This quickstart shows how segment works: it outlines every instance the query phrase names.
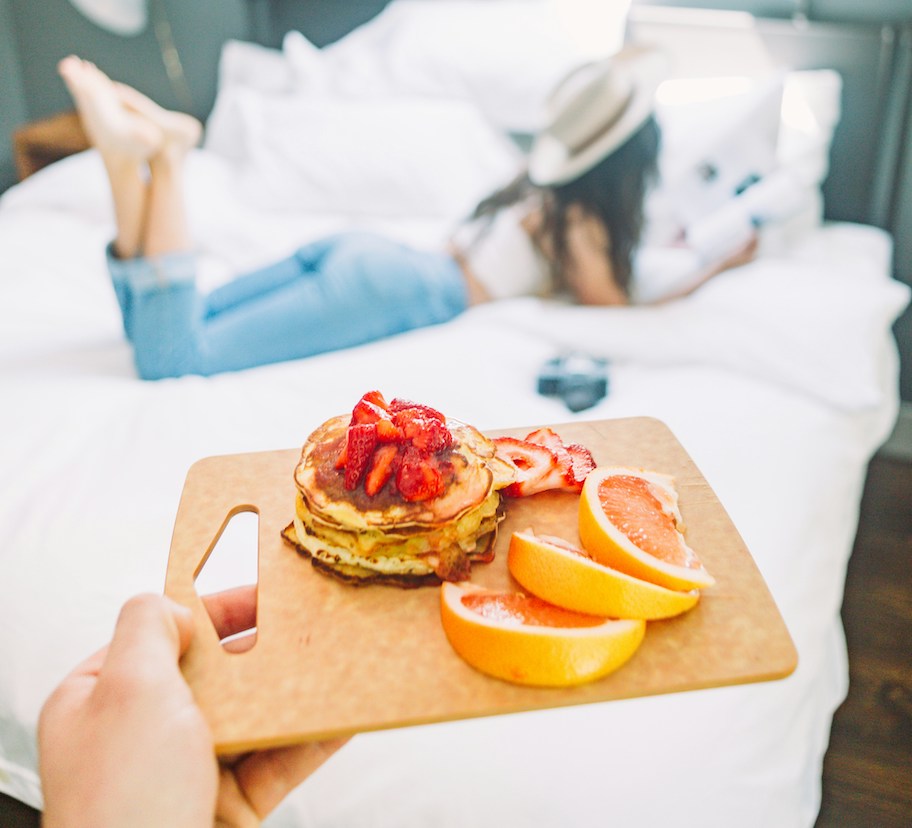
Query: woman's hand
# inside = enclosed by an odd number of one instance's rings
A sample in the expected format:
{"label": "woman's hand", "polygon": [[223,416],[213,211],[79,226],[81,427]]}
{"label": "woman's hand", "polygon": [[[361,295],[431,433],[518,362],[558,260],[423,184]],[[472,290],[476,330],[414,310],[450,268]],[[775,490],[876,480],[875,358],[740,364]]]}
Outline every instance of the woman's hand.
{"label": "woman's hand", "polygon": [[661,305],[688,296],[704,285],[714,277],[728,270],[748,264],[755,259],[759,248],[759,237],[755,231],[746,242],[729,254],[703,271],[698,273],[685,287],[663,296],[649,303],[653,305]]}
{"label": "woman's hand", "polygon": [[[162,596],[145,595],[130,599],[121,611],[111,643],[77,667],[54,692],[43,707],[39,722],[39,767],[45,798],[44,825],[102,828],[181,826],[256,826],[297,785],[331,756],[346,740],[301,745],[245,755],[228,764],[216,761],[212,734],[177,665],[194,634],[191,612]],[[255,618],[255,588],[243,588],[204,598],[220,638],[251,629]]]}
{"label": "woman's hand", "polygon": [[749,263],[755,259],[759,248],[759,237],[755,231],[745,243],[724,257],[711,268],[706,278],[718,274],[727,270],[742,266]]}

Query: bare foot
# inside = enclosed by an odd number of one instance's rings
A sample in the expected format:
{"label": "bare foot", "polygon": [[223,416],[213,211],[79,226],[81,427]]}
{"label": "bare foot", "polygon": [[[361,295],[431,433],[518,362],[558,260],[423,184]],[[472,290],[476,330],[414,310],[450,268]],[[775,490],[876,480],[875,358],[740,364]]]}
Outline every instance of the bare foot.
{"label": "bare foot", "polygon": [[197,144],[201,136],[202,126],[198,120],[189,114],[165,109],[134,88],[122,83],[114,83],[125,107],[129,110],[146,118],[161,130],[164,141],[177,149],[188,150]]}
{"label": "bare foot", "polygon": [[118,153],[140,160],[147,159],[160,148],[163,138],[162,128],[154,122],[125,107],[115,84],[93,64],[74,56],[69,56],[59,62],[58,71],[72,96],[84,128],[91,143],[102,152]]}

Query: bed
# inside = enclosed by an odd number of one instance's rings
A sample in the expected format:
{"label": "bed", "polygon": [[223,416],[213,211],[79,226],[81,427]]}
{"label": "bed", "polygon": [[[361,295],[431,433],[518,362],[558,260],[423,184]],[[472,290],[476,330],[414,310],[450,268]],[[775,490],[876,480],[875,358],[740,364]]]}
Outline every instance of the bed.
{"label": "bed", "polygon": [[[216,377],[143,382],[136,378],[102,257],[113,223],[99,159],[91,151],[60,161],[11,189],[0,199],[0,460],[7,475],[0,506],[0,791],[40,809],[34,727],[44,699],[75,661],[107,641],[121,603],[137,592],[162,590],[175,512],[188,468],[201,457],[294,447],[323,419],[345,410],[367,389],[419,399],[486,429],[647,415],[667,423],[702,472],[747,542],[800,653],[797,670],[781,681],[361,734],[285,801],[267,826],[660,825],[812,826],[819,806],[821,770],[832,714],[847,693],[847,659],[839,612],[867,463],[892,428],[898,410],[896,349],[890,326],[909,300],[909,290],[890,278],[891,239],[873,226],[822,220],[820,194],[830,137],[838,119],[838,77],[800,73],[783,79],[785,97],[814,118],[778,124],[775,166],[800,171],[805,197],[787,216],[772,217],[756,260],[718,277],[683,301],[626,308],[588,309],[530,297],[476,307],[451,322],[357,348]],[[450,34],[478,29],[481,13],[492,41],[519,23],[504,4],[399,3],[327,49],[318,50],[300,34],[290,33],[281,49],[229,42],[221,58],[219,95],[202,147],[189,159],[189,208],[206,284],[212,285],[338,227],[369,227],[418,244],[439,245],[476,197],[502,180],[522,152],[520,136],[535,127],[547,86],[586,54],[584,45],[561,41],[545,18],[526,15],[524,49],[485,63],[481,45],[468,75],[463,50],[446,50],[432,40],[446,14]],[[609,359],[610,391],[598,404],[577,413],[535,389],[543,362],[572,350]],[[666,187],[655,194],[637,289],[656,296],[683,266],[660,230],[677,193]],[[202,572],[201,591],[256,580],[255,564],[241,525],[236,535]],[[663,106],[666,170],[689,164],[678,152],[696,139],[689,124],[723,124],[679,100]],[[745,86],[743,114],[724,128],[755,131],[759,82]]]}

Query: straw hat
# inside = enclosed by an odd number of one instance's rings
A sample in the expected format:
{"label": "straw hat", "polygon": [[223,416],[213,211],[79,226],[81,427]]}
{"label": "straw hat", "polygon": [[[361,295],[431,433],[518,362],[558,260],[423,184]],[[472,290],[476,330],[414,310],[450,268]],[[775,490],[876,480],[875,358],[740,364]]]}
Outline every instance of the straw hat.
{"label": "straw hat", "polygon": [[609,58],[585,64],[574,70],[559,83],[547,100],[548,121],[533,143],[529,158],[529,177],[534,184],[544,186],[563,184],[576,179],[606,158],[636,132],[653,113],[655,91],[668,72],[668,60],[662,52],[649,47],[627,47]]}

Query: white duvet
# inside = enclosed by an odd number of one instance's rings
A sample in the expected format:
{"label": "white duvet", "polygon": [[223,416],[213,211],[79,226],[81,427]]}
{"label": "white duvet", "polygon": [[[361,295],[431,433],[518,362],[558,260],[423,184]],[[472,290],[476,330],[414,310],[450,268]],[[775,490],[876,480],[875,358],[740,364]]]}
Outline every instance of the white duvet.
{"label": "white duvet", "polygon": [[[669,424],[720,497],[761,567],[799,649],[799,668],[781,682],[359,736],[287,801],[271,824],[306,825],[654,825],[673,820],[695,825],[810,826],[817,811],[821,763],[832,712],[844,696],[847,675],[839,609],[867,460],[889,432],[897,410],[895,349],[889,328],[909,293],[889,278],[890,240],[878,230],[852,225],[827,226],[809,233],[792,247],[720,277],[687,300],[654,308],[584,309],[525,299],[479,307],[450,323],[348,351],[232,374],[149,383],[136,380],[100,252],[111,230],[92,153],[65,161],[10,193],[0,205],[0,459],[6,475],[0,509],[0,630],[0,789],[38,807],[34,727],[42,701],[75,661],[107,640],[120,603],[138,590],[161,590],[175,510],[188,466],[202,456],[295,446],[324,418],[344,410],[367,388],[424,400],[484,428],[564,421],[575,415],[534,391],[541,362],[570,347],[610,357],[610,394],[581,418],[653,415]],[[230,172],[202,153],[193,161],[194,217],[203,229],[208,277],[216,282],[236,263],[212,254],[222,240],[231,251],[242,237],[257,237],[247,250],[280,255],[294,235],[321,232],[333,221],[299,215],[276,222],[228,199]],[[82,215],[51,197],[77,189],[98,202]],[[438,232],[418,221],[398,225],[402,235]]]}
{"label": "white duvet", "polygon": [[[799,666],[791,678],[769,683],[359,735],[289,798],[268,826],[658,826],[813,826],[819,803],[821,765],[832,715],[846,692],[847,666],[839,611],[867,462],[893,426],[897,410],[897,355],[890,328],[910,293],[890,278],[890,239],[878,229],[845,224],[810,228],[680,302],[657,307],[584,309],[527,298],[474,308],[454,321],[351,350],[216,377],[144,382],[136,379],[102,258],[112,223],[99,161],[91,152],[60,162],[9,192],[0,201],[0,461],[4,473],[0,521],[0,790],[39,808],[42,796],[36,774],[35,723],[43,700],[75,662],[108,640],[120,604],[135,592],[162,589],[173,520],[187,468],[203,456],[293,447],[326,417],[345,411],[368,388],[425,401],[483,428],[645,415],[667,422],[721,499],[762,570],[799,651]],[[251,202],[235,163],[211,149],[196,152],[190,168],[191,213],[207,285],[289,251],[304,240],[352,222],[352,217],[288,208],[280,212]],[[596,406],[577,415],[534,391],[541,363],[568,348],[610,358],[610,394]],[[425,244],[438,244],[455,215],[356,216],[354,222]],[[231,560],[212,585],[251,578],[251,560]]]}

